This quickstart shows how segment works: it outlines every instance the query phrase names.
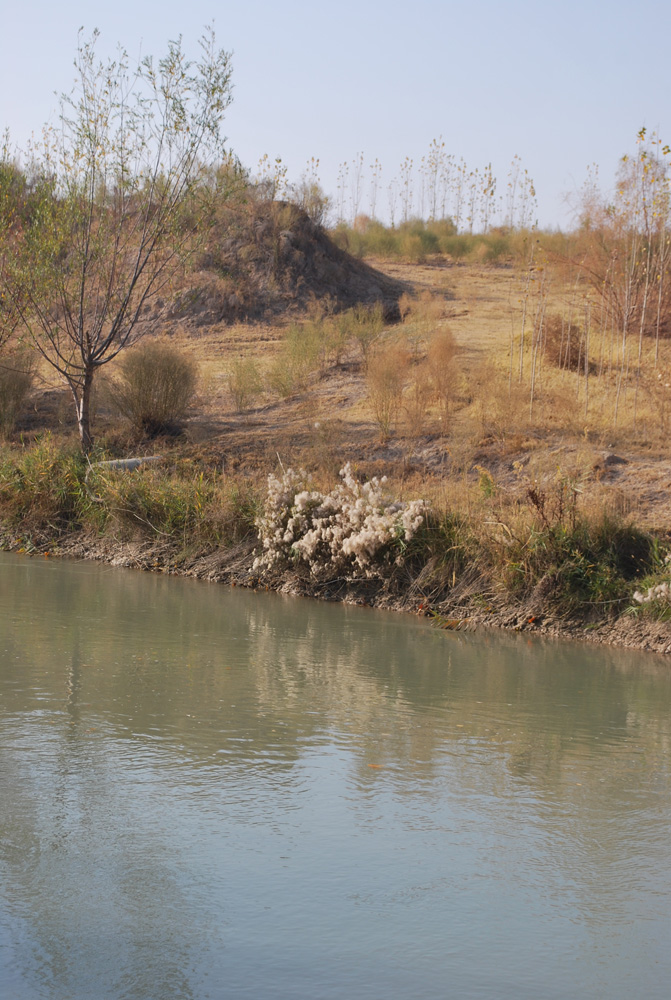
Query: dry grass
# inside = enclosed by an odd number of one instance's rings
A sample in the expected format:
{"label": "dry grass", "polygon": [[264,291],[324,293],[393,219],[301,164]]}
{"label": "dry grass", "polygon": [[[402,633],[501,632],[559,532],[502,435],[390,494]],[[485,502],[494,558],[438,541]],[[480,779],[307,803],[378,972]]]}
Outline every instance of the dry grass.
{"label": "dry grass", "polygon": [[[417,293],[401,300],[402,324],[380,330],[373,324],[373,345],[364,350],[353,331],[352,314],[332,314],[328,306],[315,308],[304,322],[197,326],[183,317],[173,319],[165,330],[173,344],[200,363],[201,396],[186,429],[184,448],[204,452],[235,467],[264,471],[276,467],[278,451],[284,464],[300,464],[332,474],[347,460],[355,462],[363,473],[393,475],[407,495],[448,496],[449,503],[469,509],[480,491],[478,466],[487,470],[513,506],[522,474],[534,479],[561,472],[579,481],[584,505],[630,507],[642,522],[662,526],[671,522],[671,466],[667,439],[671,414],[671,343],[663,341],[657,371],[650,367],[652,345],[645,341],[642,374],[637,381],[633,362],[627,384],[621,387],[617,423],[613,420],[618,371],[609,365],[611,342],[592,337],[589,356],[601,375],[561,369],[547,357],[538,357],[534,401],[530,406],[531,338],[534,299],[528,307],[524,347],[520,344],[526,275],[513,269],[474,265],[438,266],[377,262],[390,276],[409,282]],[[364,357],[396,353],[385,404],[377,415],[371,403]],[[285,397],[271,389],[269,374],[287,364],[287,342],[292,340],[301,374]],[[44,395],[31,419],[17,425],[17,434],[53,427],[57,406]],[[234,396],[231,375],[237,366],[260,377],[263,383],[242,405]],[[571,290],[555,276],[547,291],[547,313],[562,316]],[[60,414],[63,433],[71,433],[70,402],[63,393]],[[627,462],[604,466],[604,454],[614,452]],[[112,441],[102,413],[99,432]]]}
{"label": "dry grass", "polygon": [[109,384],[110,399],[114,407],[140,435],[154,436],[176,430],[183,420],[195,394],[198,376],[198,365],[194,358],[186,354],[174,345],[161,340],[145,340],[120,356],[117,379]]}
{"label": "dry grass", "polygon": [[370,405],[383,442],[388,441],[393,429],[403,401],[403,391],[408,378],[409,358],[407,351],[400,345],[383,345],[370,356],[366,368],[366,376]]}
{"label": "dry grass", "polygon": [[32,360],[24,350],[7,350],[3,355],[0,364],[0,435],[5,438],[10,436],[21,413],[26,408],[29,395],[32,389],[34,380]]}

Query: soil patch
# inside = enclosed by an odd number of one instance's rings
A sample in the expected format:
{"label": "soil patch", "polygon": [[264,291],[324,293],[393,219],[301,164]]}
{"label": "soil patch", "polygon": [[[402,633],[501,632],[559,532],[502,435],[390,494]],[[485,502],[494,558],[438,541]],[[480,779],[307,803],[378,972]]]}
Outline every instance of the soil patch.
{"label": "soil patch", "polygon": [[403,280],[384,273],[337,247],[324,228],[316,224],[298,206],[283,202],[252,202],[228,211],[225,223],[218,227],[210,249],[202,258],[201,268],[178,294],[170,310],[170,318],[180,320],[197,328],[223,322],[271,320],[276,317],[304,313],[309,304],[317,301],[339,311],[361,304],[370,305],[380,302],[389,323],[400,318],[398,300],[411,287]]}

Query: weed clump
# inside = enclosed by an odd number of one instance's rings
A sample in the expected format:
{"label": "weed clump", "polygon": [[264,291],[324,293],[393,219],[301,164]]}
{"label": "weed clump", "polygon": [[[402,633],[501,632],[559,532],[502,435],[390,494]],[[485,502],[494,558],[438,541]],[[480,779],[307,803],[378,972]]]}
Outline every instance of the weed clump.
{"label": "weed clump", "polygon": [[648,574],[655,561],[655,541],[649,534],[633,526],[616,521],[604,514],[594,520],[586,517],[578,511],[578,492],[568,481],[560,480],[550,489],[535,484],[527,484],[525,498],[533,519],[525,528],[515,530],[500,522],[504,529],[493,548],[494,562],[505,588],[513,597],[526,598],[552,606],[560,613],[606,614],[624,607],[632,581]]}
{"label": "weed clump", "polygon": [[87,492],[85,480],[86,464],[80,452],[60,449],[48,434],[28,450],[17,455],[7,450],[0,455],[0,505],[5,523],[29,532],[49,530],[57,533],[72,526],[78,526],[94,504]]}
{"label": "weed clump", "polygon": [[5,355],[0,364],[0,435],[6,438],[12,433],[18,417],[25,404],[33,385],[33,379],[32,366],[29,359],[24,355],[19,353]]}
{"label": "weed clump", "polygon": [[150,437],[163,433],[174,433],[179,430],[196,390],[198,371],[197,363],[177,349],[162,341],[146,341],[137,346],[123,357],[119,364],[120,374],[111,388],[111,399],[114,406],[130,423],[138,434]]}
{"label": "weed clump", "polygon": [[341,481],[329,494],[310,489],[306,472],[287,469],[281,477],[269,476],[264,512],[256,521],[263,552],[255,559],[253,570],[264,572],[292,565],[304,565],[315,578],[331,578],[335,576],[373,578],[388,575],[390,566],[401,563],[407,545],[425,519],[427,506],[423,500],[390,503],[383,495],[384,478],[358,484],[348,462],[340,472]]}
{"label": "weed clump", "polygon": [[263,381],[258,364],[253,358],[244,358],[233,361],[228,375],[228,385],[237,412],[242,413],[251,408],[263,389]]}

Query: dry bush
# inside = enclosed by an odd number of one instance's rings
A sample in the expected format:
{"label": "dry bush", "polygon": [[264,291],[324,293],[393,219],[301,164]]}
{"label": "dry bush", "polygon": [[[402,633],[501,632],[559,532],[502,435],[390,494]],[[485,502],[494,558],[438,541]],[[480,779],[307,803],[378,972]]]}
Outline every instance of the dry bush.
{"label": "dry bush", "polygon": [[406,293],[399,299],[399,309],[403,322],[420,333],[425,334],[431,333],[445,316],[445,296],[428,291],[424,291],[418,297],[412,297]]}
{"label": "dry bush", "polygon": [[450,405],[455,392],[458,374],[455,366],[456,344],[453,335],[449,328],[445,327],[435,334],[429,343],[428,352],[428,363],[430,374],[443,428],[447,429],[449,422]]}
{"label": "dry bush", "polygon": [[263,381],[257,360],[251,358],[242,358],[234,360],[228,374],[228,386],[231,393],[236,411],[240,414],[251,408],[263,389]]}
{"label": "dry bush", "polygon": [[411,315],[414,320],[431,326],[436,324],[444,317],[445,311],[445,302],[442,296],[433,293],[425,290],[415,301],[411,311]]}
{"label": "dry bush", "polygon": [[401,296],[398,301],[399,315],[403,323],[412,311],[413,305],[415,300],[405,291]]}
{"label": "dry bush", "polygon": [[3,437],[7,437],[12,433],[17,419],[26,402],[33,385],[32,362],[25,353],[18,351],[13,353],[5,355],[0,363],[0,433]]}
{"label": "dry bush", "polygon": [[529,388],[514,381],[511,386],[506,376],[492,364],[486,364],[480,368],[473,381],[476,400],[480,415],[481,431],[485,437],[490,437],[502,443],[512,435],[516,435],[528,428],[529,406]]}
{"label": "dry bush", "polygon": [[369,356],[367,368],[367,382],[369,399],[375,419],[380,429],[381,438],[384,442],[389,438],[403,400],[403,392],[407,379],[409,360],[407,352],[401,346],[393,345],[378,350]]}
{"label": "dry bush", "polygon": [[[544,327],[544,341],[545,355],[548,361],[558,368],[575,372],[584,371],[585,361],[585,337],[584,332],[580,326],[574,323],[566,322],[561,316],[554,314],[546,317]],[[594,367],[592,363],[588,362],[588,370],[592,371]]]}
{"label": "dry bush", "polygon": [[309,568],[311,577],[333,579],[334,575],[347,578],[387,578],[392,566],[400,564],[408,545],[425,521],[428,511],[424,499],[390,502],[383,490],[384,479],[373,478],[361,485],[352,472],[350,464],[346,463],[339,473],[341,482],[328,493],[316,490],[305,470],[285,469],[281,477],[268,476],[268,490],[263,514],[256,519],[262,549],[254,561],[253,570],[262,574],[288,565]]}
{"label": "dry bush", "polygon": [[296,392],[305,390],[312,375],[323,368],[323,339],[321,326],[315,322],[310,321],[300,324],[292,324],[286,332],[280,353],[268,373],[268,387],[284,399]]}
{"label": "dry bush", "polygon": [[120,373],[110,387],[110,400],[115,409],[128,420],[137,432],[150,436],[178,430],[194,397],[198,375],[198,366],[194,360],[168,343],[158,340],[143,342],[128,351],[119,362]]}
{"label": "dry bush", "polygon": [[342,321],[348,336],[353,338],[357,343],[360,349],[364,363],[368,363],[370,353],[374,345],[381,335],[385,326],[383,304],[378,302],[371,306],[359,305],[344,315]]}
{"label": "dry bush", "polygon": [[404,403],[408,432],[414,437],[418,437],[424,434],[429,407],[434,394],[434,388],[428,364],[425,362],[414,366],[412,380],[408,391],[405,396]]}

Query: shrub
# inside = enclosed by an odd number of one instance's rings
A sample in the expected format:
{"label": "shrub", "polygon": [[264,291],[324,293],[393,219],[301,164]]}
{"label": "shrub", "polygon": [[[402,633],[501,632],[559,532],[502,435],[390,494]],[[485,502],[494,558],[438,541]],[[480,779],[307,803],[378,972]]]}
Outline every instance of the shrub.
{"label": "shrub", "polygon": [[294,563],[307,566],[314,577],[326,577],[337,575],[371,578],[380,575],[382,567],[401,562],[405,548],[426,518],[427,506],[421,499],[404,503],[390,503],[384,498],[382,487],[386,480],[374,478],[364,484],[358,484],[348,462],[340,472],[341,482],[329,494],[311,489],[305,472],[288,469],[280,479],[273,475],[268,477],[268,491],[263,515],[256,521],[264,551],[255,560],[253,568],[262,572]]}
{"label": "shrub", "polygon": [[483,257],[484,261],[488,263],[498,263],[511,257],[512,253],[509,237],[505,234],[499,233],[487,234],[485,243],[486,247]]}
{"label": "shrub", "polygon": [[162,341],[146,341],[126,353],[119,365],[121,373],[111,389],[112,404],[130,422],[137,432],[150,436],[178,430],[195,393],[198,371],[196,362],[174,347]]}
{"label": "shrub", "polygon": [[33,378],[30,362],[25,355],[18,353],[6,355],[0,364],[0,433],[4,437],[8,437],[13,430],[18,416],[21,411],[32,388]]}
{"label": "shrub", "polygon": [[456,260],[460,260],[466,258],[472,253],[476,244],[475,238],[469,234],[454,234],[445,236],[441,240],[441,251]]}
{"label": "shrub", "polygon": [[439,407],[440,415],[444,431],[448,428],[450,405],[455,390],[456,380],[456,373],[455,360],[456,346],[453,334],[449,328],[445,327],[434,335],[429,345],[428,352],[428,366],[433,384],[435,396]]}
{"label": "shrub", "polygon": [[257,362],[251,358],[238,359],[232,363],[228,376],[228,383],[236,411],[240,413],[248,410],[263,389],[263,383]]}
{"label": "shrub", "polygon": [[367,371],[368,394],[373,413],[380,430],[382,440],[386,441],[389,437],[403,399],[403,390],[406,382],[409,360],[407,352],[398,347],[378,351],[369,359]]}
{"label": "shrub", "polygon": [[381,335],[384,328],[384,313],[382,303],[378,302],[371,306],[359,304],[346,315],[347,328],[359,346],[364,362],[367,362],[371,349]]}
{"label": "shrub", "polygon": [[305,390],[313,373],[322,369],[324,364],[325,336],[321,324],[315,320],[299,324],[292,324],[286,332],[280,353],[268,373],[269,388],[283,398],[291,396],[294,392]]}

